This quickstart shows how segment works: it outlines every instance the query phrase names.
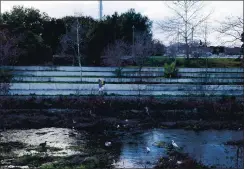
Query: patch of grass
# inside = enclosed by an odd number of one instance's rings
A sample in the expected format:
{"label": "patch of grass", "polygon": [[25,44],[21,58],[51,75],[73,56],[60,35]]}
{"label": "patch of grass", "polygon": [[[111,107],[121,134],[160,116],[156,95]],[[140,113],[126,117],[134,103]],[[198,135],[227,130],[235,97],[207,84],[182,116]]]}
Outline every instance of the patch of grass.
{"label": "patch of grass", "polygon": [[82,145],[79,145],[75,146],[70,146],[69,149],[76,151],[85,151],[86,150],[84,146]]}
{"label": "patch of grass", "polygon": [[37,167],[45,163],[51,162],[55,160],[57,158],[48,156],[34,155],[25,155],[23,156],[22,156],[17,159],[16,158],[16,163],[19,165],[26,165],[34,167]]}
{"label": "patch of grass", "polygon": [[[208,58],[207,61],[207,67],[210,68],[231,68],[242,67],[242,63],[239,60],[231,58]],[[188,60],[184,58],[176,58],[176,66],[180,68],[205,68],[206,66],[206,59],[204,58],[191,58]],[[147,60],[145,67],[146,66],[151,66],[160,67],[164,65],[165,63],[168,64],[169,64],[175,60],[173,58],[159,57],[153,57]]]}
{"label": "patch of grass", "polygon": [[167,147],[167,143],[163,141],[158,141],[160,142],[155,143],[155,147],[156,146],[160,148],[166,148]]}
{"label": "patch of grass", "polygon": [[87,168],[83,165],[75,166],[66,166],[58,164],[45,164],[41,166],[40,169],[85,169]]}
{"label": "patch of grass", "polygon": [[53,152],[57,151],[61,151],[62,149],[63,148],[53,147],[47,146],[44,148],[43,148],[39,146],[37,147],[32,147],[27,149],[30,150],[34,150],[39,152],[43,152],[48,150]]}
{"label": "patch of grass", "polygon": [[[210,68],[231,68],[240,67],[242,66],[241,61],[237,61],[236,59],[228,58],[208,58],[207,61],[207,67]],[[186,59],[182,58],[178,58],[177,61],[177,66],[180,67],[200,68],[205,68],[206,66],[206,60],[205,58],[191,59],[190,58],[188,62],[187,63]]]}

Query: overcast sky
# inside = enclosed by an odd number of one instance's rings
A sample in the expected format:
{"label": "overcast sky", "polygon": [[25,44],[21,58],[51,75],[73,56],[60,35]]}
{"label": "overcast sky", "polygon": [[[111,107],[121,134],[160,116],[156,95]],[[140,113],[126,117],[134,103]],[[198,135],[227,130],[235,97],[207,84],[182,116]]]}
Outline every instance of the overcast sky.
{"label": "overcast sky", "polygon": [[[22,5],[25,7],[33,7],[38,9],[42,12],[46,12],[49,16],[59,18],[68,15],[72,15],[76,12],[82,13],[83,15],[87,15],[91,16],[96,19],[98,19],[99,13],[99,1],[93,0],[95,1],[1,1],[1,12],[10,11],[14,5]],[[103,15],[108,15],[112,14],[116,11],[120,13],[124,12],[131,8],[135,8],[136,12],[140,12],[144,15],[148,16],[153,22],[153,30],[154,38],[161,40],[165,44],[167,43],[163,35],[159,29],[156,29],[156,25],[154,23],[170,15],[171,15],[172,11],[166,7],[165,3],[169,3],[165,1],[103,1]],[[214,9],[214,13],[212,15],[209,22],[213,25],[217,24],[216,20],[221,20],[228,16],[243,16],[243,1],[205,1],[206,6],[205,11],[209,11]],[[214,33],[209,35],[209,41],[211,41],[212,45],[216,45],[221,41],[217,41],[217,34]]]}

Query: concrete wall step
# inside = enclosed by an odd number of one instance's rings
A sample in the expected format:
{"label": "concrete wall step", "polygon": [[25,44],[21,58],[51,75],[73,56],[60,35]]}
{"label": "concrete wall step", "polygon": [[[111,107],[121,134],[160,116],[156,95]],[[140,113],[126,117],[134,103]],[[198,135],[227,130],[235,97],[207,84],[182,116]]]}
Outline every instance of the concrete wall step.
{"label": "concrete wall step", "polygon": [[[208,95],[220,96],[225,95],[243,96],[243,91],[223,91],[225,90],[219,91],[187,91],[189,92],[183,91],[140,91],[134,90],[136,91],[132,91],[110,90],[112,91],[107,91],[107,95],[136,95],[134,96],[141,95],[153,95],[158,96],[163,95],[182,96],[192,95],[196,95],[196,96],[205,94]],[[9,93],[9,95],[55,95],[97,95],[98,93],[98,91],[97,90],[93,91],[83,90],[85,91],[69,90],[10,90]]]}
{"label": "concrete wall step", "polygon": [[[103,72],[110,71],[108,72],[114,71],[118,68],[116,67],[83,67],[63,66],[1,66],[0,68],[12,70],[37,71],[67,71],[67,72],[71,71],[75,71],[79,72],[80,70],[85,71],[90,71],[95,72],[93,71]],[[245,69],[241,68],[197,68],[179,68],[179,72],[207,72],[205,71],[212,72],[238,72],[243,73]],[[144,67],[143,66],[142,71],[164,71],[164,68],[162,67]],[[126,71],[137,71],[140,69],[136,67],[126,67],[121,70]]]}
{"label": "concrete wall step", "polygon": [[[216,83],[243,83],[243,79],[236,79],[232,78],[230,79],[226,79],[208,78],[206,81],[206,78],[194,78],[196,79],[190,78],[141,78],[143,79],[135,78],[118,78],[114,77],[116,78],[103,78],[106,82],[107,83],[120,83],[135,82],[139,82],[140,80],[143,82],[152,83],[156,82],[167,83],[199,83],[203,82]],[[64,82],[68,82],[66,83],[73,82],[89,82],[98,83],[99,77],[81,77],[83,78],[77,77],[20,77],[16,76],[14,77],[13,77],[12,81],[17,82]]]}
{"label": "concrete wall step", "polygon": [[[147,84],[149,85],[143,84],[106,84],[105,86],[105,90],[155,90],[153,91],[162,90],[172,91],[177,90],[204,90],[202,89],[209,90],[243,90],[243,85],[196,85],[168,84]],[[98,88],[98,84],[79,84],[59,83],[12,83],[10,87],[10,90],[14,89],[23,90],[36,90],[34,89],[41,90],[39,89],[48,90],[46,89],[53,90],[66,90],[70,89],[75,90],[97,90]]]}
{"label": "concrete wall step", "polygon": [[[80,76],[85,77],[89,76],[94,77],[116,77],[115,73],[111,72],[81,72],[83,73],[77,72],[71,72],[51,71],[14,71],[12,74],[15,76],[23,76],[28,77],[26,76],[51,77],[82,77]],[[209,74],[201,73],[179,73],[178,75],[181,77],[203,77],[222,78],[243,78],[243,73],[207,73]],[[164,73],[162,72],[141,72],[143,73],[135,72],[125,72],[124,71],[123,76],[132,77],[142,77],[140,76],[147,77],[164,77]]]}

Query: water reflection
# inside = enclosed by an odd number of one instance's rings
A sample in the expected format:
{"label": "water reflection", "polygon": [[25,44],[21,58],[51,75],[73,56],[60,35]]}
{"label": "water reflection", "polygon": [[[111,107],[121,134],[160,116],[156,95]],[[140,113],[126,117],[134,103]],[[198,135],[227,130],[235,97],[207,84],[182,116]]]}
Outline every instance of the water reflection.
{"label": "water reflection", "polygon": [[[193,158],[201,162],[205,165],[211,166],[214,165],[218,167],[227,167],[227,168],[236,166],[236,154],[237,148],[231,146],[227,146],[222,144],[230,140],[238,140],[243,139],[243,132],[239,131],[208,131],[198,132],[182,130],[168,130],[156,129],[154,130],[150,130],[138,135],[124,137],[122,140],[124,143],[121,155],[120,160],[116,165],[118,167],[124,167],[128,166],[133,167],[143,167],[138,165],[138,162],[143,162],[149,166],[147,167],[153,167],[158,159],[162,156],[166,156],[166,152],[164,148],[158,148],[152,143],[161,141],[165,142],[170,143],[172,139],[181,147],[183,147],[183,151],[190,154],[189,155]],[[126,143],[130,140],[135,140],[137,146],[133,145],[129,145]],[[144,151],[144,146],[148,146],[152,151],[148,154]],[[242,168],[243,166],[243,155],[239,161],[239,167]],[[151,161],[151,164],[146,162]],[[124,162],[124,164],[121,163]]]}
{"label": "water reflection", "polygon": [[[48,146],[52,147],[61,148],[57,151],[48,151],[49,156],[68,156],[76,154],[86,153],[90,156],[97,155],[106,162],[107,167],[112,164],[117,168],[150,168],[154,166],[159,158],[163,156],[167,156],[165,148],[158,148],[155,143],[160,141],[170,143],[172,139],[181,147],[183,147],[183,151],[190,154],[189,155],[193,158],[201,162],[205,165],[211,166],[214,165],[218,167],[223,167],[227,168],[236,166],[236,158],[237,148],[233,146],[229,146],[222,144],[230,140],[239,140],[243,139],[243,131],[208,131],[198,132],[182,130],[177,130],[155,129],[138,132],[128,132],[106,131],[106,134],[102,132],[98,133],[98,132],[89,133],[84,131],[76,131],[78,134],[72,135],[73,130],[60,128],[42,128],[44,129],[18,130],[9,130],[1,133],[2,136],[0,142],[8,142],[13,141],[25,143],[29,147],[37,147],[46,140]],[[27,148],[14,150],[14,154],[21,156],[30,153]],[[238,161],[239,167],[243,168],[243,154]],[[105,147],[104,143],[107,141],[113,142],[110,147]],[[146,147],[151,149],[150,153],[146,153]]]}

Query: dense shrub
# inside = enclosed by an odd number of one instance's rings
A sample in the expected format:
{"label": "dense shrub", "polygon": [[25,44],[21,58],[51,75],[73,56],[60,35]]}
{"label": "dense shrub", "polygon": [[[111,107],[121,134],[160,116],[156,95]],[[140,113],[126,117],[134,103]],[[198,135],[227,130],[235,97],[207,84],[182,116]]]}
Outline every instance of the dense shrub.
{"label": "dense shrub", "polygon": [[10,86],[9,82],[11,81],[12,76],[10,71],[8,70],[0,69],[0,94],[4,94],[3,95],[7,94]]}
{"label": "dense shrub", "polygon": [[120,67],[116,69],[115,68],[114,74],[117,75],[115,76],[119,78],[122,77],[122,69],[124,69]]}
{"label": "dense shrub", "polygon": [[173,62],[170,64],[165,63],[164,66],[164,77],[169,78],[177,77],[178,71],[178,69],[176,67],[176,62]]}

